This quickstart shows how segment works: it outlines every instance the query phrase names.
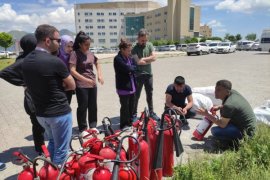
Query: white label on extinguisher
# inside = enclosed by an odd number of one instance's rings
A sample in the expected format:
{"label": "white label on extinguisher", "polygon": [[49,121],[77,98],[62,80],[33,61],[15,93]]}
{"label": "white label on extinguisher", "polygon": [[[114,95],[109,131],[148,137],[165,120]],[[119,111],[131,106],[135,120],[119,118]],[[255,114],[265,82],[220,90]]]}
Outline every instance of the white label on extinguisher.
{"label": "white label on extinguisher", "polygon": [[111,173],[113,171],[114,163],[115,162],[106,162],[105,164],[104,162],[104,167],[108,168],[110,171]]}
{"label": "white label on extinguisher", "polygon": [[203,134],[205,130],[206,130],[210,123],[208,119],[204,117],[202,121],[201,121],[197,127],[197,131],[201,134]]}

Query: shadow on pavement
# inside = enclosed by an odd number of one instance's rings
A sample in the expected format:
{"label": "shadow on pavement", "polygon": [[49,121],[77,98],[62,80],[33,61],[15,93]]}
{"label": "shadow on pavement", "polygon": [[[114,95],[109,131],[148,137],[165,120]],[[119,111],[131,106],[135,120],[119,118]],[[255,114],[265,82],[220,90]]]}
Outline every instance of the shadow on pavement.
{"label": "shadow on pavement", "polygon": [[14,147],[7,150],[4,150],[4,151],[0,153],[1,161],[5,163],[11,162],[14,163],[14,160],[17,158],[12,154],[16,151],[19,151],[26,155],[31,159],[32,159],[38,156],[37,152],[34,150],[34,146],[26,146],[22,147]]}
{"label": "shadow on pavement", "polygon": [[16,175],[13,175],[9,177],[5,178],[5,180],[17,180],[18,174],[14,174]]}
{"label": "shadow on pavement", "polygon": [[[204,143],[195,143],[188,145],[186,146],[188,146],[192,149],[201,149],[205,151],[205,152],[218,154],[221,153],[222,150],[217,146],[216,140],[213,136],[209,136],[209,137],[203,139]],[[200,141],[199,141],[193,137],[192,136],[192,140],[196,142],[196,141],[198,142],[202,142]]]}
{"label": "shadow on pavement", "polygon": [[268,52],[265,52],[261,53],[257,53],[254,55],[270,55],[270,53]]}

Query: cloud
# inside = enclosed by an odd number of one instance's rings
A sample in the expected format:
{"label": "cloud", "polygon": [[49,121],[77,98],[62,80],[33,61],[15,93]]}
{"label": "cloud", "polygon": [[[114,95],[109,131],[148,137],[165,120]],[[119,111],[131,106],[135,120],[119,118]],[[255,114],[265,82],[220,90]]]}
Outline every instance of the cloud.
{"label": "cloud", "polygon": [[39,24],[44,24],[44,23],[53,25],[57,28],[59,29],[66,28],[72,31],[75,31],[74,18],[74,10],[73,8],[67,9],[63,7],[58,7],[51,11],[46,13],[38,14],[38,10],[34,13],[26,13],[18,13],[14,10],[10,4],[3,4],[0,8],[0,27],[1,31],[5,31],[6,32],[12,30],[23,30],[29,32],[33,32]]}
{"label": "cloud", "polygon": [[218,4],[221,0],[202,0],[204,1],[200,0],[194,0],[191,2],[195,4],[196,5],[205,7],[203,6],[213,6]]}
{"label": "cloud", "polygon": [[224,26],[221,22],[214,19],[215,20],[212,20],[206,24],[209,26],[214,27],[224,27]]}
{"label": "cloud", "polygon": [[228,10],[234,12],[251,13],[252,13],[258,10],[266,10],[270,9],[270,0],[223,0],[222,2],[218,3],[215,7],[216,10]]}
{"label": "cloud", "polygon": [[58,5],[62,6],[66,6],[69,4],[65,1],[67,0],[52,0],[52,4],[51,2],[52,5],[57,5],[58,7]]}

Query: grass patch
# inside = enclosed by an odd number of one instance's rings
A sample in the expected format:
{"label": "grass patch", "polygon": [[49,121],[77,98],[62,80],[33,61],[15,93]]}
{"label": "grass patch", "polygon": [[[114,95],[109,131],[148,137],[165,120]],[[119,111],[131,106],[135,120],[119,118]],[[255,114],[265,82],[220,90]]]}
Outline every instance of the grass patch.
{"label": "grass patch", "polygon": [[14,63],[15,61],[15,59],[9,58],[0,58],[0,70],[1,70],[10,65]]}
{"label": "grass patch", "polygon": [[251,139],[246,140],[241,142],[241,145],[238,151],[227,151],[222,155],[218,157],[212,158],[210,156],[204,157],[200,160],[196,160],[188,162],[188,164],[180,166],[175,167],[175,171],[173,179],[186,180],[244,180],[251,179],[249,180],[258,179],[263,180],[269,179],[270,175],[270,127],[262,124],[258,124],[256,135]]}

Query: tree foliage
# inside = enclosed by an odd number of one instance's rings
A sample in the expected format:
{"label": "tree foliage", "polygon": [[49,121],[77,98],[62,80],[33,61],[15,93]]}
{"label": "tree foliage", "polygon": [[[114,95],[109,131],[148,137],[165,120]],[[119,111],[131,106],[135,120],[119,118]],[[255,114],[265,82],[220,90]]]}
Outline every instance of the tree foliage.
{"label": "tree foliage", "polygon": [[247,40],[254,41],[256,40],[256,34],[254,33],[250,33],[249,35],[248,33],[246,37],[245,37]]}
{"label": "tree foliage", "polygon": [[7,48],[13,45],[13,39],[11,35],[7,33],[3,32],[1,33],[0,34],[0,46],[4,48],[5,50],[6,52],[7,50]]}

